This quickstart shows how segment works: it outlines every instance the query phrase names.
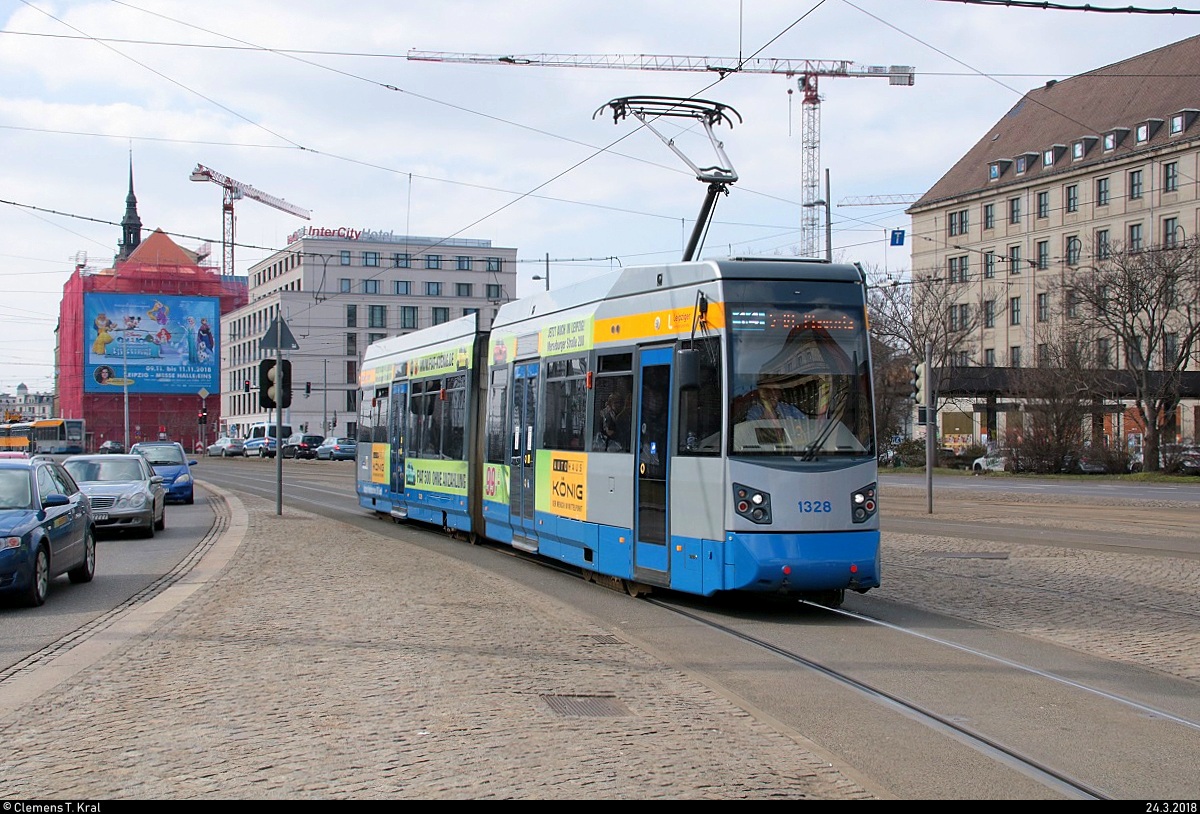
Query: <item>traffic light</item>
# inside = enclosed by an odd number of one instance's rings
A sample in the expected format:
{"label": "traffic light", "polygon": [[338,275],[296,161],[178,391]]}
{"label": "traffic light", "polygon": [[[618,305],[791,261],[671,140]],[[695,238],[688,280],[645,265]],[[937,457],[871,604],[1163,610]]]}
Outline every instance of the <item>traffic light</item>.
{"label": "traffic light", "polygon": [[912,379],[914,398],[915,402],[919,405],[927,405],[928,393],[928,380],[926,364],[923,362],[912,365],[913,374]]}
{"label": "traffic light", "polygon": [[263,359],[259,365],[259,403],[261,407],[271,409],[276,407],[278,398],[278,407],[289,408],[291,401],[291,365],[289,360],[281,360],[278,370],[274,359]]}
{"label": "traffic light", "polygon": [[202,409],[198,414],[198,425],[202,426],[207,423],[207,417],[204,411]]}
{"label": "traffic light", "polygon": [[244,379],[244,393],[251,393],[251,379]]}
{"label": "traffic light", "polygon": [[311,381],[305,383],[305,395],[307,396],[311,395],[312,385]]}

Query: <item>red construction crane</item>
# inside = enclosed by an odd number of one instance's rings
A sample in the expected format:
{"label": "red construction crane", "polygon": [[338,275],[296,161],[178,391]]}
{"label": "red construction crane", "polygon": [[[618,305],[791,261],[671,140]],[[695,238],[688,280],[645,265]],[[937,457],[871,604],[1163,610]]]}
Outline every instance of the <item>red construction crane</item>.
{"label": "red construction crane", "polygon": [[916,70],[910,66],[855,66],[852,61],[758,58],[746,59],[659,55],[609,55],[541,54],[497,55],[409,50],[407,58],[414,61],[466,63],[485,65],[527,65],[549,67],[578,67],[635,70],[711,72],[723,76],[735,73],[761,73],[797,76],[802,95],[801,236],[801,255],[809,257],[825,256],[820,250],[820,225],[816,207],[820,205],[820,98],[818,91],[818,77],[863,77],[886,78],[894,86],[913,86]]}
{"label": "red construction crane", "polygon": [[234,261],[234,236],[235,230],[234,201],[244,197],[252,199],[305,219],[310,219],[310,212],[248,185],[230,178],[198,163],[190,176],[191,181],[210,181],[223,187],[223,250],[222,275],[231,275],[235,274]]}

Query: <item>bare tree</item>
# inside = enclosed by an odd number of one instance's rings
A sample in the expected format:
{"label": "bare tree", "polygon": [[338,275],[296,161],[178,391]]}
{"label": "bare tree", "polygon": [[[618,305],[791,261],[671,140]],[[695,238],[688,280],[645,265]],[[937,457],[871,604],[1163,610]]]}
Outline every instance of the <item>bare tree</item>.
{"label": "bare tree", "polygon": [[962,287],[946,278],[930,275],[914,274],[907,280],[889,280],[877,270],[867,270],[870,287],[868,300],[872,335],[899,352],[908,354],[912,362],[924,361],[926,343],[933,343],[933,368],[941,374],[935,376],[930,372],[930,383],[936,396],[948,374],[944,372],[961,365],[963,348],[968,347],[967,340],[977,328],[980,316],[978,304],[960,302]]}
{"label": "bare tree", "polygon": [[1195,237],[1179,241],[1171,233],[1162,245],[1144,250],[1115,244],[1095,247],[1093,265],[1068,268],[1059,284],[1067,321],[1091,320],[1096,339],[1096,387],[1103,392],[1132,394],[1145,436],[1144,467],[1148,472],[1159,469],[1159,443],[1165,430],[1173,427],[1181,395],[1182,374],[1196,354],[1200,332],[1200,242]]}

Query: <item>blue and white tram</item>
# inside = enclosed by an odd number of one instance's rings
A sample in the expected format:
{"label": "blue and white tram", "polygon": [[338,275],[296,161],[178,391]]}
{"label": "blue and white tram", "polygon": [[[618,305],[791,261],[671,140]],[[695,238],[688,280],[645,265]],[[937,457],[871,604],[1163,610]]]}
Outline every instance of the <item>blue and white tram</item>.
{"label": "blue and white tram", "polygon": [[475,315],[370,345],[363,359],[357,490],[363,508],[492,540],[578,567],[586,577],[617,583],[636,595],[657,587],[703,595],[737,591],[787,594],[839,605],[846,589],[863,592],[880,585],[880,529],[877,508],[877,467],[865,279],[857,265],[778,258],[734,258],[634,267],[502,305],[489,330]]}

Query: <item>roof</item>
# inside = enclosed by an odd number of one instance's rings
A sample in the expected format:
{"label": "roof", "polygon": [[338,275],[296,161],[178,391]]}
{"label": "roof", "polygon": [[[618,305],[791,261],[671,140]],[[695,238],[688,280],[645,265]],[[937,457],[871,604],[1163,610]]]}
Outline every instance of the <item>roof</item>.
{"label": "roof", "polygon": [[[1200,139],[1200,121],[1191,121],[1183,136],[1169,137],[1169,117],[1184,110],[1200,108],[1200,81],[1196,78],[1200,60],[1200,35],[1098,69],[1029,91],[908,211],[917,210],[942,200],[985,189],[998,189],[1013,183],[1027,184],[1033,179],[1111,160],[1114,155],[1101,149],[1103,135],[1121,127],[1130,131],[1115,155],[1128,158],[1136,126],[1153,118],[1163,121],[1147,144],[1137,145],[1137,150],[1158,148],[1171,141],[1188,142]],[[997,181],[989,181],[989,164],[1000,160],[1013,161],[1022,154],[1034,154],[1031,169],[1018,177],[1010,165]],[[1072,161],[1070,146],[1087,137],[1094,139],[1083,160]],[[1066,154],[1049,167],[1042,166],[1041,154],[1057,145],[1066,149]]]}

